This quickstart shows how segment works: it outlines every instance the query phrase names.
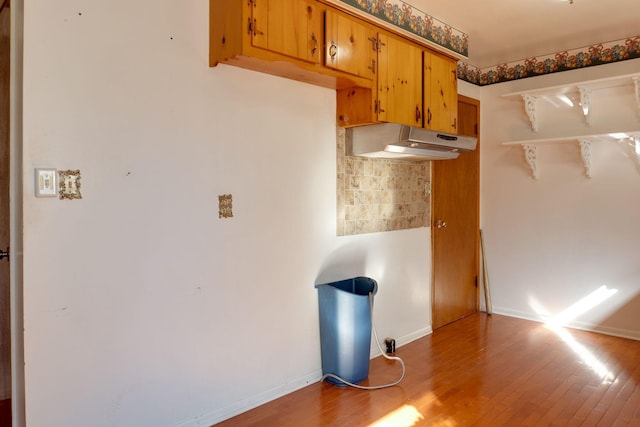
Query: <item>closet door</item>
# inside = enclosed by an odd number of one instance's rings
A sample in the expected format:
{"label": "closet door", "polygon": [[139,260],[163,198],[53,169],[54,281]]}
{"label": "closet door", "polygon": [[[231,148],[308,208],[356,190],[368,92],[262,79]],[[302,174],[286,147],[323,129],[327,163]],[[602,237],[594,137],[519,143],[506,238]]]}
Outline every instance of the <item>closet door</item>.
{"label": "closet door", "polygon": [[[455,160],[433,161],[431,165],[432,169],[432,236],[433,260],[432,303],[433,329],[437,328],[476,312],[478,308],[479,240],[479,160],[480,140],[475,151],[463,153]],[[458,101],[460,134],[479,137],[479,101],[460,96]]]}

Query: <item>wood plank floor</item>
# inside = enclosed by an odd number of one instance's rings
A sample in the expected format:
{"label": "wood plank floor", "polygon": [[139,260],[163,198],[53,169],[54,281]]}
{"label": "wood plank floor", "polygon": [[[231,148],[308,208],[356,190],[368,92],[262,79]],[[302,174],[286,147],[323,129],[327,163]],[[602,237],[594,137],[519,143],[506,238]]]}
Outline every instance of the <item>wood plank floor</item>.
{"label": "wood plank floor", "polygon": [[[432,334],[399,348],[396,355],[402,357],[406,365],[406,377],[400,385],[382,390],[368,391],[337,387],[326,383],[316,383],[274,401],[218,424],[217,427],[232,426],[364,426],[373,425],[398,427],[421,426],[453,427],[478,426],[640,426],[640,341],[630,340],[581,331],[554,332],[539,323],[497,315],[478,313],[439,329]],[[399,363],[379,357],[372,360],[369,379],[364,384],[379,384],[394,381],[401,372]]]}

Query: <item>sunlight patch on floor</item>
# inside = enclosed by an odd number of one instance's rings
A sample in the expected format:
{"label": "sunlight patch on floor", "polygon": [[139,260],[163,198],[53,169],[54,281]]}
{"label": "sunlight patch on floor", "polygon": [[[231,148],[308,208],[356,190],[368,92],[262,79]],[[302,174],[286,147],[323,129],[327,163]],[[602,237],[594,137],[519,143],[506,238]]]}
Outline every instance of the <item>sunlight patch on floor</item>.
{"label": "sunlight patch on floor", "polygon": [[420,421],[424,420],[424,416],[412,405],[403,405],[403,406],[389,413],[382,418],[369,425],[369,427],[410,427],[416,425]]}
{"label": "sunlight patch on floor", "polygon": [[615,379],[614,374],[588,349],[577,341],[569,331],[561,327],[547,325],[547,327],[558,335],[581,359],[601,380],[604,384],[611,384]]}
{"label": "sunlight patch on floor", "polygon": [[[580,358],[604,383],[612,383],[615,379],[614,374],[588,349],[577,341],[569,331],[563,327],[582,314],[601,304],[612,296],[617,293],[617,289],[610,289],[606,286],[602,286],[578,301],[560,313],[549,318],[545,323],[546,327],[557,334]],[[532,308],[540,315],[547,317],[549,313],[539,302],[535,301],[535,304],[531,304]]]}

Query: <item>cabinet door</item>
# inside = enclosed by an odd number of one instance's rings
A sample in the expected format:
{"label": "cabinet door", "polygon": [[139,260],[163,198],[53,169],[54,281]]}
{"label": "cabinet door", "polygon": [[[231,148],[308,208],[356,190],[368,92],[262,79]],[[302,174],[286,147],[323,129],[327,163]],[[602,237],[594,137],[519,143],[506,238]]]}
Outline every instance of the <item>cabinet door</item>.
{"label": "cabinet door", "polygon": [[379,42],[377,100],[377,116],[379,121],[402,123],[407,125],[422,127],[422,50],[414,45],[391,36],[379,34]]}
{"label": "cabinet door", "polygon": [[374,79],[376,70],[376,32],[372,29],[350,17],[345,16],[335,11],[327,10],[325,21],[325,66],[359,76]]}
{"label": "cabinet door", "polygon": [[435,53],[425,51],[423,60],[424,64],[424,106],[425,112],[424,127],[434,130],[453,133],[457,133],[457,65],[456,61]]}
{"label": "cabinet door", "polygon": [[252,45],[258,47],[292,57],[315,63],[320,63],[320,56],[323,33],[323,10],[314,3],[303,0],[250,0],[252,7],[252,21],[249,25],[252,36]]}

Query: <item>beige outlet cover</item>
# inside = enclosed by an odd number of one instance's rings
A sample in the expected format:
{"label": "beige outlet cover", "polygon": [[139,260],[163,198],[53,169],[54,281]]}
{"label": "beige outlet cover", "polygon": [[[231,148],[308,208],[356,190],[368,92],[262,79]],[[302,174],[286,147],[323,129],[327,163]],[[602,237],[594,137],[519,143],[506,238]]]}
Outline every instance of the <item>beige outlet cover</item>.
{"label": "beige outlet cover", "polygon": [[232,194],[228,194],[224,195],[218,195],[219,203],[219,218],[229,218],[233,217],[232,206]]}

